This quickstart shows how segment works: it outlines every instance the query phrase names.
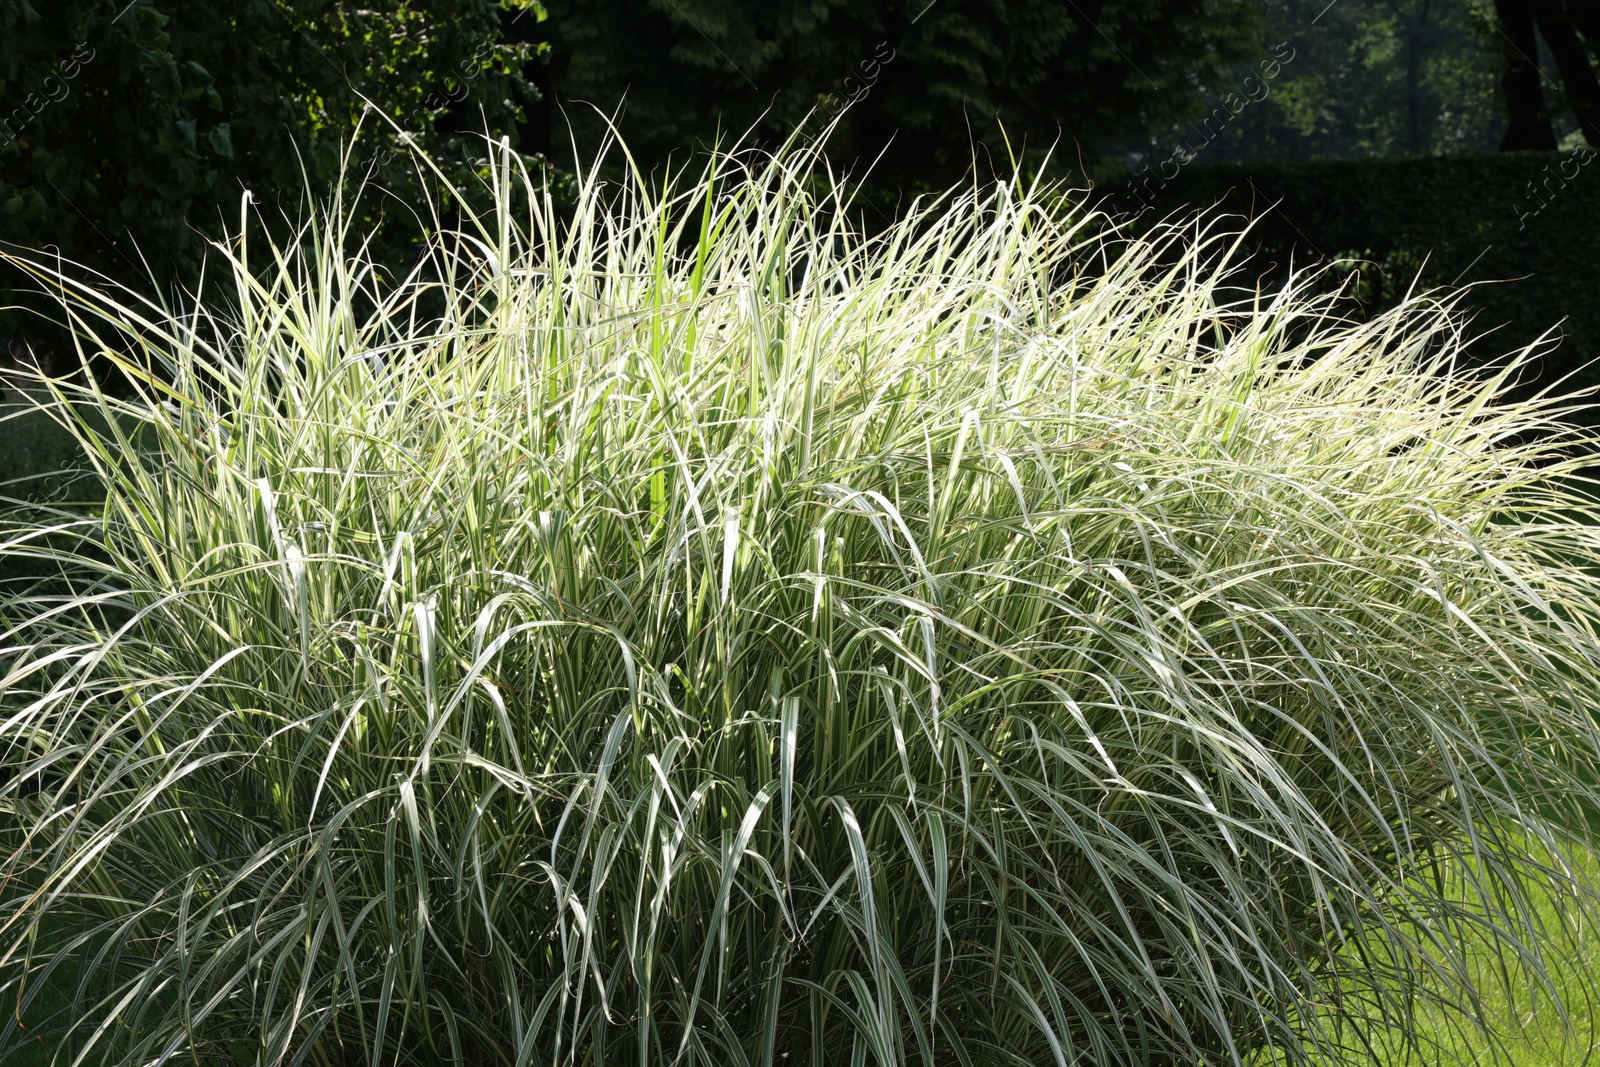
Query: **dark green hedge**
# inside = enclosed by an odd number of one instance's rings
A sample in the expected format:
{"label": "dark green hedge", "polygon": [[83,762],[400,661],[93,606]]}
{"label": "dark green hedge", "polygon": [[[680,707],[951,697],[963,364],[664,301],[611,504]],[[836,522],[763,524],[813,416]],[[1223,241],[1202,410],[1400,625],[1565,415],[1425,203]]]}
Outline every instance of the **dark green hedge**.
{"label": "dark green hedge", "polygon": [[1527,344],[1558,322],[1560,342],[1542,361],[1541,383],[1577,370],[1579,384],[1600,384],[1600,366],[1589,366],[1600,354],[1600,157],[1585,147],[1573,153],[1509,153],[1490,156],[1183,167],[1167,181],[1153,172],[1113,187],[1104,207],[1133,213],[1144,207],[1144,219],[1215,205],[1225,212],[1257,220],[1251,237],[1258,267],[1265,278],[1282,277],[1284,264],[1351,257],[1365,261],[1355,292],[1360,308],[1372,312],[1394,304],[1420,275],[1422,287],[1474,284],[1465,299],[1475,312],[1474,333],[1500,328],[1476,344],[1474,353],[1493,357]]}
{"label": "dark green hedge", "polygon": [[13,396],[7,395],[0,399],[0,497],[45,500],[57,499],[77,486],[82,496],[81,474],[87,465],[81,450],[72,435],[48,416],[19,402]]}

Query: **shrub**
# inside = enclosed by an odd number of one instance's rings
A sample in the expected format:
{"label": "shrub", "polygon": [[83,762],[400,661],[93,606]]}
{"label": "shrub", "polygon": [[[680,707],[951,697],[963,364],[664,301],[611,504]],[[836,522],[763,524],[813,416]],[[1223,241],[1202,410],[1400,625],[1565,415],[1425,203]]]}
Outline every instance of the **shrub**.
{"label": "shrub", "polygon": [[[62,384],[53,395],[106,486],[100,511],[13,517],[6,544],[47,556],[65,578],[5,601],[3,981],[9,1042],[59,1034],[66,1052],[118,1062],[891,1064],[1220,1063],[1264,1050],[1297,1062],[1409,1024],[1423,997],[1472,1014],[1479,981],[1541,980],[1544,936],[1530,891],[1587,908],[1587,893],[1561,859],[1595,802],[1596,600],[1594,506],[1567,487],[1578,462],[1550,404],[1497,400],[1519,361],[1484,379],[1451,372],[1460,337],[1447,306],[1416,299],[1366,325],[1341,323],[1294,289],[1262,304],[1227,288],[1226,243],[1166,230],[1127,242],[1039,191],[1004,185],[923,203],[873,239],[851,232],[848,196],[792,154],[758,166],[723,157],[688,184],[585,182],[571,218],[502,158],[494,211],[436,245],[432,269],[390,286],[369,270],[337,210],[282,249],[242,236],[216,249],[234,268],[227,296],[172,316],[60,278],[86,354],[142,343],[129,401]],[[1467,967],[1464,945],[1486,940],[1505,966]]]}

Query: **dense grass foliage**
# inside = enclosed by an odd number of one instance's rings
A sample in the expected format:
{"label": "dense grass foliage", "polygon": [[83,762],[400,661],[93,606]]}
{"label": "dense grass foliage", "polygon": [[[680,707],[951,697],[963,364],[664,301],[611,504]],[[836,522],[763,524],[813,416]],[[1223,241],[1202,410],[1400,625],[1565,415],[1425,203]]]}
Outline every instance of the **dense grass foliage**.
{"label": "dense grass foliage", "polygon": [[[132,401],[58,387],[53,412],[76,430],[106,489],[100,509],[15,511],[5,549],[56,577],[4,599],[1,972],[8,1044],[42,1035],[89,1060],[344,1064],[1193,1064],[1338,1053],[1381,1031],[1427,1039],[1412,1013],[1434,1003],[1470,1021],[1484,986],[1540,987],[1546,917],[1579,915],[1588,900],[1563,856],[1593,809],[1597,748],[1589,707],[1600,684],[1595,580],[1569,563],[1596,553],[1595,508],[1572,495],[1548,408],[1495,400],[1505,383],[1452,374],[1458,336],[1446,309],[1416,300],[1367,325],[1343,324],[1293,292],[1264,305],[1227,288],[1226,245],[1172,230],[1125,242],[1051,196],[1010,186],[950,195],[868,240],[806,157],[669,185],[587,183],[570,219],[502,160],[494,212],[438,244],[429,272],[391,283],[367,268],[339,207],[289,249],[230,242],[231,289],[189,314],[169,314],[63,279],[86,354],[138,344]],[[1466,946],[1487,944],[1500,967],[1469,966]]]}

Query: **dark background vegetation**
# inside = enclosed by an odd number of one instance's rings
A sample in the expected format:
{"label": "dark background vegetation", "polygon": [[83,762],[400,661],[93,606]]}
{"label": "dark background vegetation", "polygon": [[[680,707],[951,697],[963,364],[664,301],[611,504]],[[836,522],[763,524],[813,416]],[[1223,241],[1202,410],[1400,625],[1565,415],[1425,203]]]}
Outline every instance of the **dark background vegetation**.
{"label": "dark background vegetation", "polygon": [[[262,0],[179,2],[57,0],[35,7],[26,0],[0,0],[0,242],[47,251],[161,295],[199,280],[207,241],[237,223],[247,191],[269,219],[303,217],[307,189],[326,190],[341,172],[341,157],[359,123],[364,131],[352,172],[375,179],[360,211],[370,230],[391,213],[414,211],[423,183],[395,132],[367,108],[370,100],[431,149],[456,181],[468,177],[483,145],[461,131],[490,128],[518,133],[517,122],[540,96],[536,86],[538,9],[486,0],[424,0],[395,5]],[[60,342],[33,314],[49,305],[29,298],[26,285],[10,299],[31,309],[0,316],[0,338],[52,348]],[[404,265],[404,246],[392,251],[396,265]],[[19,285],[14,273],[0,284]]]}
{"label": "dark background vegetation", "polygon": [[[1076,182],[1112,212],[1143,219],[1216,205],[1259,222],[1253,247],[1269,282],[1288,264],[1353,257],[1366,261],[1350,291],[1357,314],[1385,306],[1413,285],[1479,284],[1467,296],[1480,328],[1500,328],[1480,351],[1511,349],[1556,328],[1547,371],[1564,375],[1600,353],[1590,247],[1600,228],[1600,178],[1588,150],[1600,137],[1600,6],[1583,0],[951,0],[420,0],[362,6],[343,0],[0,0],[0,242],[62,256],[168,300],[194,289],[202,275],[206,244],[237,219],[247,191],[281,231],[305,212],[305,189],[329,189],[359,124],[348,188],[367,182],[357,215],[397,271],[415,256],[413,213],[430,186],[371,102],[441,160],[451,181],[467,182],[481,167],[484,134],[503,138],[558,183],[589,157],[614,122],[641,166],[658,169],[716,142],[775,147],[798,128],[813,137],[837,114],[829,158],[865,181],[868,208],[887,216],[910,196],[968,178],[1040,171]],[[0,347],[8,357],[67,367],[62,336],[26,277],[1,273]]]}
{"label": "dark background vegetation", "polygon": [[[1410,291],[1461,288],[1460,300],[1473,316],[1468,356],[1487,362],[1535,342],[1544,353],[1537,377],[1523,382],[1530,389],[1557,386],[1563,391],[1600,385],[1600,316],[1594,243],[1600,224],[1600,166],[1582,146],[1571,152],[1524,152],[1450,157],[1223,164],[1192,169],[1149,199],[1146,218],[1206,206],[1239,219],[1256,219],[1248,241],[1252,268],[1269,289],[1293,268],[1331,261],[1345,261],[1324,281],[1345,287],[1347,310],[1360,317],[1395,305]],[[1550,190],[1543,202],[1527,188],[1547,184]]]}

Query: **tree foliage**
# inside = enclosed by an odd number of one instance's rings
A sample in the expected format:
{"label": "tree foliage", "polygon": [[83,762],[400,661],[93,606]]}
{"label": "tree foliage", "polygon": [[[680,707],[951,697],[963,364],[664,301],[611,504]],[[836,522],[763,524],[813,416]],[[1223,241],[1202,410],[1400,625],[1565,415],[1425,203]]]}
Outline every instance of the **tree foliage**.
{"label": "tree foliage", "polygon": [[1560,90],[1591,147],[1600,147],[1600,82],[1595,75],[1594,58],[1600,58],[1600,17],[1590,0],[1496,0],[1497,29],[1502,56],[1502,86],[1510,122],[1501,146],[1503,150],[1555,148],[1555,140],[1544,98],[1544,85],[1556,90],[1554,78],[1537,70],[1537,41],[1545,43],[1561,82]]}
{"label": "tree foliage", "polygon": [[1257,47],[1255,5],[1245,0],[810,0],[558,0],[551,4],[552,82],[586,153],[605,128],[600,116],[580,102],[621,116],[619,126],[640,158],[657,161],[672,151],[755,129],[758,141],[779,142],[817,109],[826,115],[849,103],[829,144],[834,161],[874,166],[877,180],[903,188],[923,188],[956,179],[978,156],[982,167],[1006,172],[1013,153],[1038,155],[1058,142],[1063,157],[1097,156],[1110,139],[1191,116],[1199,102],[1196,89]]}
{"label": "tree foliage", "polygon": [[1330,6],[1326,0],[1263,0],[1261,6],[1270,42],[1284,41],[1277,54],[1293,51],[1278,73],[1251,95],[1240,71],[1223,83],[1206,86],[1207,99],[1219,102],[1230,92],[1254,97],[1216,136],[1194,125],[1160,131],[1150,142],[1127,146],[1125,156],[1135,165],[1163,158],[1184,142],[1206,163],[1328,159],[1396,155],[1417,156],[1492,151],[1500,132],[1495,84],[1497,52],[1489,39],[1494,33],[1468,0],[1343,0]]}
{"label": "tree foliage", "polygon": [[408,158],[380,147],[395,144],[395,134],[365,112],[369,100],[394,117],[437,156],[465,170],[463,127],[507,132],[537,93],[525,72],[535,46],[504,42],[502,19],[543,17],[534,0],[404,0],[399,4],[363,5],[345,0],[138,0],[113,6],[104,0],[56,0],[42,9],[25,0],[0,0],[0,236],[13,245],[49,249],[127,280],[149,275],[161,282],[196,279],[207,237],[224,216],[233,219],[244,191],[269,204],[281,200],[292,214],[307,187],[322,188],[339,173],[341,149],[363,119],[370,131],[372,175],[403,204],[416,204],[418,182]]}

